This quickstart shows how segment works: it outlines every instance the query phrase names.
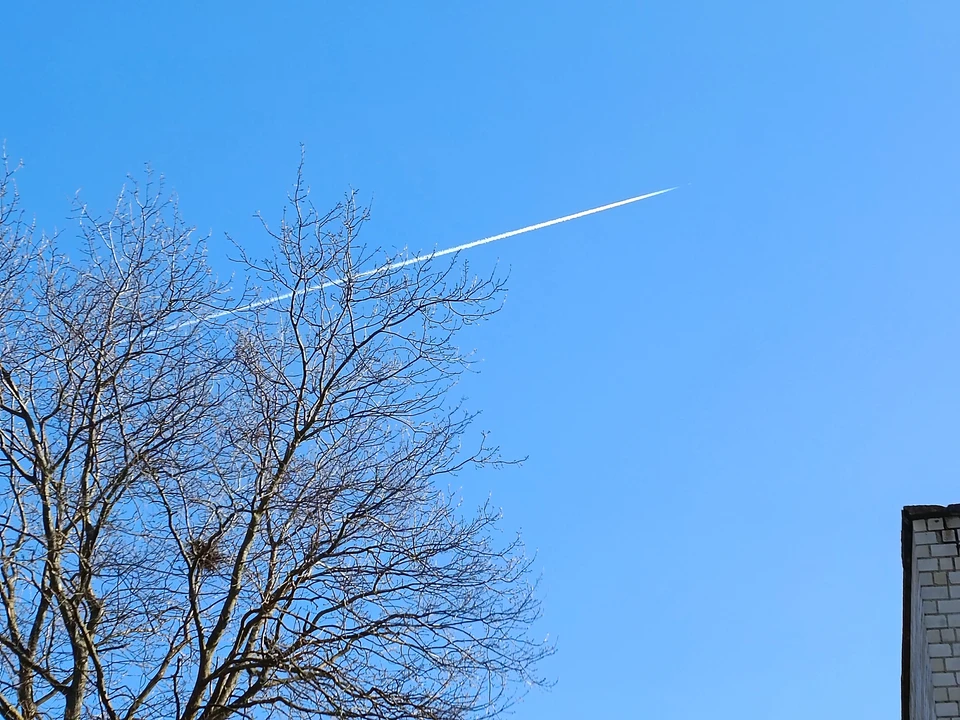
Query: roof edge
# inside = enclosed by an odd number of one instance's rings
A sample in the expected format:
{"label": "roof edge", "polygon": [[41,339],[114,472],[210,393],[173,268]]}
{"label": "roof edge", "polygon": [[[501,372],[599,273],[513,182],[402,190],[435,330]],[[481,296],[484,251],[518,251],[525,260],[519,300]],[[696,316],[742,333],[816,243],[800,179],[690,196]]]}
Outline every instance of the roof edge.
{"label": "roof edge", "polygon": [[903,516],[905,520],[925,519],[935,517],[960,517],[960,504],[951,504],[946,506],[940,505],[911,505],[903,507]]}

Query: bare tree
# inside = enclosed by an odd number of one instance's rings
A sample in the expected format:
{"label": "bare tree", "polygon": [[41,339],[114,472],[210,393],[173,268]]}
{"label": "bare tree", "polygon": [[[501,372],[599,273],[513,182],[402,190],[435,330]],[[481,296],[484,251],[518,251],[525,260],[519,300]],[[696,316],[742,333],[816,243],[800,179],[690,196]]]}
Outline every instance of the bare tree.
{"label": "bare tree", "polygon": [[291,717],[449,719],[497,715],[528,685],[541,683],[534,666],[551,648],[530,636],[539,608],[519,541],[500,540],[491,507],[467,514],[440,487],[443,478],[467,466],[497,463],[499,454],[479,437],[472,452],[460,448],[472,416],[450,401],[449,388],[468,363],[453,342],[457,329],[487,317],[503,286],[496,278],[474,279],[458,264],[397,267],[357,241],[366,213],[351,194],[331,212],[319,213],[309,202],[301,170],[279,225],[263,224],[276,252],[263,262],[239,253],[242,270],[262,291],[247,289],[234,298],[207,268],[204,248],[158,185],[131,186],[104,218],[77,204],[82,251],[74,259],[24,221],[9,168],[0,184],[0,715],[7,720],[106,718],[117,720]]}

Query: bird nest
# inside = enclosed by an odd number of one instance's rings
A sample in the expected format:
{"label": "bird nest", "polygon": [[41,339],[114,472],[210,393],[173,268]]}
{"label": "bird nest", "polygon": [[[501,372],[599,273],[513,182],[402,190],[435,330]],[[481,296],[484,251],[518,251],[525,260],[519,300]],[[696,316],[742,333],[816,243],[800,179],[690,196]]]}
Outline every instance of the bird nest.
{"label": "bird nest", "polygon": [[216,538],[191,538],[187,544],[188,560],[198,569],[202,571],[211,572],[223,569],[229,559],[229,555],[221,548]]}

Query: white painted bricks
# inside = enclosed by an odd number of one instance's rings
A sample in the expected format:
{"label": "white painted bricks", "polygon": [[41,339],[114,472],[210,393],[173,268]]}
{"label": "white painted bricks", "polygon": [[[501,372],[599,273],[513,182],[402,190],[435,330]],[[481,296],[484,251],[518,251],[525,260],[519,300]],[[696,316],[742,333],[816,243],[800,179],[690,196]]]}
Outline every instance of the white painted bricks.
{"label": "white painted bricks", "polygon": [[960,527],[960,517],[947,516],[912,520],[910,624],[910,687],[909,720],[960,720],[960,546],[957,532]]}

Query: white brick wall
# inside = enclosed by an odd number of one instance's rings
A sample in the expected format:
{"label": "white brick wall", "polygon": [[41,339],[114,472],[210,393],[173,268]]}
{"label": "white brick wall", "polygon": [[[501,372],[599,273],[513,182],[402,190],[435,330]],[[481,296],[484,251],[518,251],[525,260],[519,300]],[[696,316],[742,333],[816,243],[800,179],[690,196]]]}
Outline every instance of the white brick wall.
{"label": "white brick wall", "polygon": [[913,520],[910,614],[910,720],[960,720],[960,546],[957,532],[960,527],[960,517],[947,516]]}

